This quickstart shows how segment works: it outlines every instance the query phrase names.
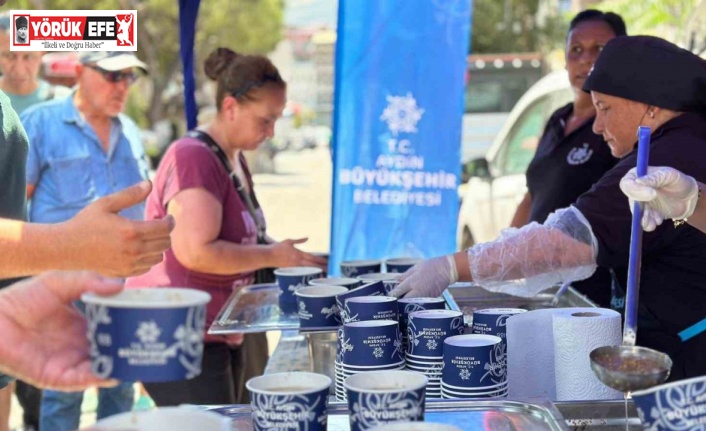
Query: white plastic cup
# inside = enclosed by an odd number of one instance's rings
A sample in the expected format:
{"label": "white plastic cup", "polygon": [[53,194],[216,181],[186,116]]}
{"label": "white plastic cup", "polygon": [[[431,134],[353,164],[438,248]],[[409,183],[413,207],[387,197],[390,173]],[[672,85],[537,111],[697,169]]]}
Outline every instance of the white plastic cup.
{"label": "white plastic cup", "polygon": [[191,431],[231,431],[231,420],[216,413],[205,411],[193,406],[179,406],[177,407],[165,407],[144,411],[133,411],[112,416],[99,421],[87,431]]}

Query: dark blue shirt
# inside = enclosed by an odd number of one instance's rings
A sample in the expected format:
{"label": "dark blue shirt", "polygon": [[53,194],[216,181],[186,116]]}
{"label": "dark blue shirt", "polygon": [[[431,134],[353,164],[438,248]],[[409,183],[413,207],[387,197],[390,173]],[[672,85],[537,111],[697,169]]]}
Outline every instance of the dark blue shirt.
{"label": "dark blue shirt", "polygon": [[608,146],[600,135],[596,135],[592,130],[593,119],[586,122],[566,136],[564,132],[566,121],[573,111],[573,104],[570,103],[554,112],[548,121],[533,158],[528,167],[526,175],[528,190],[533,198],[529,221],[544,222],[550,214],[558,209],[570,206],[581,194],[585,192],[609,170],[617,164],[618,159],[613,157]]}
{"label": "dark blue shirt", "polygon": [[[608,146],[600,135],[596,135],[592,130],[593,118],[565,136],[565,124],[573,110],[573,102],[555,111],[548,121],[533,158],[528,167],[526,175],[527,186],[532,199],[529,222],[543,223],[552,212],[571,205],[609,170],[617,164],[618,159],[613,157]],[[602,307],[611,307],[611,275],[608,268],[598,268],[591,278],[573,283],[571,285]]]}
{"label": "dark blue shirt", "polygon": [[[678,337],[678,333],[706,317],[706,235],[689,225],[675,226],[668,220],[652,232],[645,232],[643,238],[638,335],[638,344],[665,352],[675,363],[669,380],[706,375],[706,333],[702,333],[685,342]],[[637,151],[633,151],[622,159],[587,192],[580,197],[575,205],[587,219],[598,242],[598,265],[607,267],[626,266],[629,257],[632,214],[626,197],[619,188],[619,181],[630,169],[636,166]],[[686,113],[669,121],[652,134],[649,165],[654,166],[670,166],[696,178],[699,182],[706,182],[706,115]]]}

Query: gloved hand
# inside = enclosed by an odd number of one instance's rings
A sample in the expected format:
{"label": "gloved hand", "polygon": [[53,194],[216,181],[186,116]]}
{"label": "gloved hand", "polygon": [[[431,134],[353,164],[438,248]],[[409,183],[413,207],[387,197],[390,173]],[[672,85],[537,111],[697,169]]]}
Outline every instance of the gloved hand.
{"label": "gloved hand", "polygon": [[442,294],[445,289],[450,285],[458,281],[458,274],[453,255],[447,255],[426,260],[414,266],[401,275],[400,282],[395,289],[390,292],[391,296],[399,297],[403,296],[410,297],[436,297]]}
{"label": "gloved hand", "polygon": [[636,168],[631,169],[620,181],[620,188],[629,199],[631,212],[633,208],[634,201],[645,202],[641,223],[644,231],[652,231],[666,219],[684,219],[691,216],[697,204],[699,188],[694,178],[670,167],[648,167],[648,172],[645,176],[638,178],[636,172]]}

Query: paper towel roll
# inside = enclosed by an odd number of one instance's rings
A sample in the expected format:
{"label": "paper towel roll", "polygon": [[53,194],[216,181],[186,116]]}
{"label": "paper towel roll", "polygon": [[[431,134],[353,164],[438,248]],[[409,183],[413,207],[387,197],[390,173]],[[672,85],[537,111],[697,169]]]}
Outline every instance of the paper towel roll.
{"label": "paper towel roll", "polygon": [[620,345],[622,340],[621,329],[621,315],[614,310],[590,308],[569,308],[556,310],[553,315],[554,362],[556,371],[556,396],[558,401],[579,400],[601,400],[622,398],[623,394],[606,386],[600,382],[591,369],[589,355],[595,348],[610,345]]}
{"label": "paper towel roll", "polygon": [[[508,391],[509,398],[545,396],[553,401],[560,400],[605,399],[621,398],[622,394],[605,387],[595,376],[590,368],[589,353],[598,346],[621,344],[621,322],[619,313],[612,310],[596,308],[565,308],[536,310],[512,316],[507,321],[507,347]],[[571,316],[577,313],[593,313],[599,316],[585,317]]]}
{"label": "paper towel roll", "polygon": [[506,324],[508,383],[508,398],[535,397],[544,396],[551,400],[556,400],[555,372],[554,359],[554,343],[552,334],[552,318],[554,309],[541,309],[515,315],[508,318]]}

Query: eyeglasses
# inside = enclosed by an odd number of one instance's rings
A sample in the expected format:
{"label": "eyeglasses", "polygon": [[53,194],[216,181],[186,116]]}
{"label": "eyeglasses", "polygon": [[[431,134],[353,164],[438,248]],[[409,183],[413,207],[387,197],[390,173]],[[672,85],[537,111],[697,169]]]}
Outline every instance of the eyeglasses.
{"label": "eyeglasses", "polygon": [[88,67],[100,73],[105,80],[112,83],[116,83],[124,81],[127,81],[128,85],[132,84],[138,79],[139,75],[134,71],[127,72],[117,71],[108,71],[97,66],[92,65],[88,65]]}

